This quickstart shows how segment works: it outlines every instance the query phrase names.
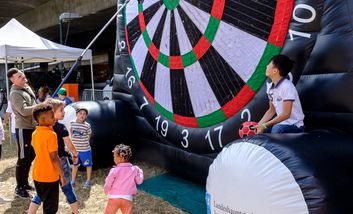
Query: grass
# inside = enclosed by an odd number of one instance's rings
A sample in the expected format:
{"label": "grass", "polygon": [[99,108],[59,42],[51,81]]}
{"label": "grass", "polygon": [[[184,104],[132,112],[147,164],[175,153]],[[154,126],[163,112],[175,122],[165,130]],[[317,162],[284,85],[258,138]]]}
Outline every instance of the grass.
{"label": "grass", "polygon": [[[15,214],[26,213],[31,199],[23,199],[14,196],[14,190],[16,185],[15,174],[15,167],[17,159],[17,149],[15,144],[10,144],[8,137],[2,145],[2,158],[0,161],[0,213]],[[103,185],[110,168],[103,168],[92,172],[92,180],[93,184],[91,190],[83,189],[82,186],[86,177],[84,172],[79,172],[77,177],[76,192],[78,198],[80,213],[103,213],[103,211],[107,201],[107,197],[103,194]],[[140,191],[134,198],[134,206],[133,204],[134,213],[143,214],[170,213],[176,214],[185,212],[173,206],[160,198],[152,196],[142,191]],[[138,161],[134,163],[142,168],[146,179],[166,172],[166,170],[153,166],[141,161]],[[58,213],[70,213],[70,208],[65,199],[64,195],[60,191],[59,209]],[[30,183],[33,183],[32,178],[30,171]],[[42,213],[41,207],[38,213]]]}

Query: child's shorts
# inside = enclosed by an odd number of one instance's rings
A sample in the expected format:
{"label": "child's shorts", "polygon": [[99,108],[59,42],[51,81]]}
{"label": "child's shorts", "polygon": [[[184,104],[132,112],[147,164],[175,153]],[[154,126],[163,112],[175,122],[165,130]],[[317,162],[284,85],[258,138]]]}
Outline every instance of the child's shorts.
{"label": "child's shorts", "polygon": [[90,166],[94,165],[93,164],[92,159],[92,154],[91,149],[90,151],[80,152],[78,152],[78,164],[79,164],[85,167]]}

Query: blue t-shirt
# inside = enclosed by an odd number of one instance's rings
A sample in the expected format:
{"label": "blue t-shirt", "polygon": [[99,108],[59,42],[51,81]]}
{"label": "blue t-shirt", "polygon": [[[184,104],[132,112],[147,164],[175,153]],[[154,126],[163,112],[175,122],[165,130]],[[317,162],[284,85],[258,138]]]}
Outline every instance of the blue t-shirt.
{"label": "blue t-shirt", "polygon": [[54,99],[57,99],[65,102],[65,106],[66,106],[72,103],[72,100],[70,98],[66,97],[63,99],[61,99],[57,96],[55,96]]}
{"label": "blue t-shirt", "polygon": [[66,106],[72,103],[72,100],[67,97],[66,97],[61,101],[63,101],[67,104],[64,106]]}
{"label": "blue t-shirt", "polygon": [[58,122],[57,121],[53,127],[54,132],[57,134],[58,150],[58,156],[60,157],[69,156],[69,155],[65,150],[65,144],[63,138],[69,136],[69,133],[66,127],[62,124]]}

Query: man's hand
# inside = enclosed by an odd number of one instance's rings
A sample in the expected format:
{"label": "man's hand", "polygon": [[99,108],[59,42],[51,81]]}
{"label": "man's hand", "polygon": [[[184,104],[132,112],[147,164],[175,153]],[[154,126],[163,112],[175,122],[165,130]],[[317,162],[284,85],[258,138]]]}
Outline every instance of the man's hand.
{"label": "man's hand", "polygon": [[72,160],[74,165],[77,165],[78,163],[78,157],[76,156],[72,156]]}

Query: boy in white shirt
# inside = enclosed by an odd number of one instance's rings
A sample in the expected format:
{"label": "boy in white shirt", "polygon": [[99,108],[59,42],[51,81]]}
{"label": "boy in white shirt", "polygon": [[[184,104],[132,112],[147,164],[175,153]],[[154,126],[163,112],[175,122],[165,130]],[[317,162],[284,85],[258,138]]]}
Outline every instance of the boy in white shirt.
{"label": "boy in white shirt", "polygon": [[291,81],[286,78],[293,66],[294,62],[284,55],[277,55],[272,58],[267,66],[266,72],[266,76],[272,80],[272,84],[267,88],[267,92],[269,99],[269,108],[257,125],[257,133],[259,134],[264,132],[275,133],[299,133],[304,131],[304,116],[301,105],[297,90]]}

